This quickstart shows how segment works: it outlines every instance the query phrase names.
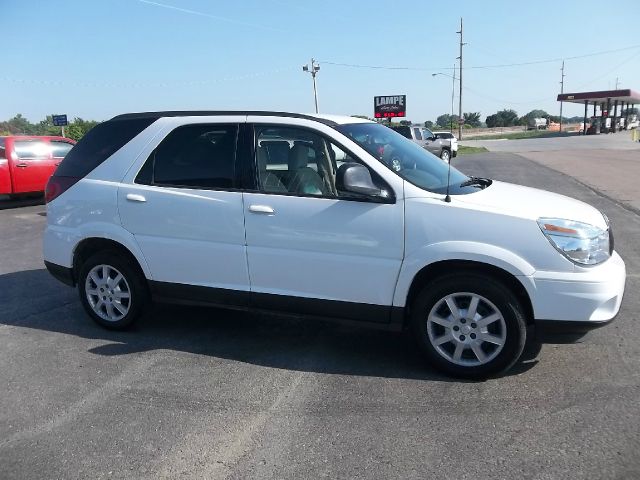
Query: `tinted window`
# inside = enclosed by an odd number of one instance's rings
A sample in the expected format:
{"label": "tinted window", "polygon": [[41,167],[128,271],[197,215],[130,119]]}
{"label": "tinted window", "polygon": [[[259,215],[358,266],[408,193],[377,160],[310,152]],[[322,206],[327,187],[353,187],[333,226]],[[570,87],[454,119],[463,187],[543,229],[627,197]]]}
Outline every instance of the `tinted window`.
{"label": "tinted window", "polygon": [[5,149],[4,145],[0,145],[0,159],[6,159]]}
{"label": "tinted window", "polygon": [[450,133],[442,132],[444,133],[439,133],[436,135],[440,138],[445,139],[452,139],[453,137],[454,136]]}
{"label": "tinted window", "polygon": [[14,150],[18,159],[42,159],[49,158],[50,148],[45,142],[37,140],[19,140],[14,142]]}
{"label": "tinted window", "polygon": [[414,128],[415,139],[419,140],[423,140],[421,132],[419,128]]}
{"label": "tinted window", "polygon": [[55,172],[55,176],[83,177],[94,169],[126,144],[157,119],[153,118],[138,118],[136,119],[126,119],[112,120],[99,124],[89,131],[74,147],[66,156]]}
{"label": "tinted window", "polygon": [[233,188],[235,184],[235,162],[238,125],[198,125],[179,126],[167,136],[153,152],[140,172],[136,181],[140,183],[151,183],[155,185],[196,188]]}
{"label": "tinted window", "polygon": [[63,158],[66,156],[73,146],[73,144],[66,142],[62,141],[50,140],[52,155],[55,158]]}

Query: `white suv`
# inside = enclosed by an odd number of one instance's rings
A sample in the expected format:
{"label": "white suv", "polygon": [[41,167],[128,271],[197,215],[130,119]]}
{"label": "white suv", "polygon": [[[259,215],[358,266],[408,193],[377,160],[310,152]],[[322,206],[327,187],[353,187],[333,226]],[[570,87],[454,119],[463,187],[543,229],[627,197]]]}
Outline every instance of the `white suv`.
{"label": "white suv", "polygon": [[615,251],[607,217],[587,204],[556,194],[463,174],[386,126],[355,118],[268,112],[163,112],[121,115],[92,129],[69,153],[47,185],[47,226],[44,238],[44,262],[53,276],[78,289],[83,307],[96,322],[108,328],[125,328],[148,309],[151,300],[273,311],[358,322],[390,330],[410,329],[431,362],[449,374],[479,378],[504,371],[514,364],[523,350],[528,326],[581,331],[606,324],[618,313],[625,285],[625,264]]}

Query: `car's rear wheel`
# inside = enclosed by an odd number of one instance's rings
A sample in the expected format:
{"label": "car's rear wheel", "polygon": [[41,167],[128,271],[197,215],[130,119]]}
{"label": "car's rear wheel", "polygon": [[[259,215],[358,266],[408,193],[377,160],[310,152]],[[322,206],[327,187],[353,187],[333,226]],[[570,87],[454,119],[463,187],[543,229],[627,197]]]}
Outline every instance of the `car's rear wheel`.
{"label": "car's rear wheel", "polygon": [[526,326],[523,310],[518,300],[505,285],[488,276],[473,273],[444,276],[426,286],[417,296],[411,308],[411,327],[418,343],[432,364],[448,374],[461,377],[479,379],[502,373],[512,367],[522,353],[526,338]]}
{"label": "car's rear wheel", "polygon": [[442,160],[448,163],[450,161],[450,157],[451,155],[449,150],[445,149],[444,148],[441,152],[440,157]]}
{"label": "car's rear wheel", "polygon": [[84,262],[80,268],[78,278],[78,288],[81,301],[86,311],[92,319],[102,326],[111,329],[123,329],[131,325],[143,312],[149,302],[145,279],[131,264],[130,260],[118,252],[113,251],[97,252]]}

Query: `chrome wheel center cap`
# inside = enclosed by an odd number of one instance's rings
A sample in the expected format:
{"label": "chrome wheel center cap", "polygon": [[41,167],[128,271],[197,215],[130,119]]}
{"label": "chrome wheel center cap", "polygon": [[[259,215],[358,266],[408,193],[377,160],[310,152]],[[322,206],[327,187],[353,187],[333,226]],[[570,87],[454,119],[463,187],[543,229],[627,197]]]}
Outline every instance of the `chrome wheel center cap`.
{"label": "chrome wheel center cap", "polygon": [[466,335],[470,333],[471,329],[468,325],[463,325],[461,328],[461,332]]}

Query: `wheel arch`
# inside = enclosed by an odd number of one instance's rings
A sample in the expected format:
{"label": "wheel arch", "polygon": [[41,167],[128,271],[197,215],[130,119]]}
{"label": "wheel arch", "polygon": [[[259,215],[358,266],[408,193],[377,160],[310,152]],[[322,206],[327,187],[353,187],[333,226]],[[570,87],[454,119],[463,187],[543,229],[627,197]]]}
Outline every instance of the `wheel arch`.
{"label": "wheel arch", "polygon": [[142,263],[132,251],[123,244],[115,240],[102,237],[87,237],[80,241],[73,250],[73,259],[72,268],[74,281],[77,281],[79,270],[81,266],[89,257],[98,252],[103,251],[115,251],[120,253],[129,258],[134,266],[144,278],[148,278]]}
{"label": "wheel arch", "polygon": [[477,273],[491,277],[508,287],[511,291],[519,300],[523,308],[527,324],[533,324],[534,318],[534,312],[532,302],[530,296],[522,282],[513,274],[497,266],[477,261],[467,260],[455,260],[451,259],[438,261],[425,266],[416,273],[408,290],[405,306],[404,326],[407,326],[410,308],[416,296],[423,287],[443,275],[458,271]]}

